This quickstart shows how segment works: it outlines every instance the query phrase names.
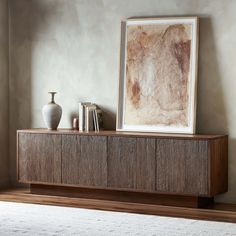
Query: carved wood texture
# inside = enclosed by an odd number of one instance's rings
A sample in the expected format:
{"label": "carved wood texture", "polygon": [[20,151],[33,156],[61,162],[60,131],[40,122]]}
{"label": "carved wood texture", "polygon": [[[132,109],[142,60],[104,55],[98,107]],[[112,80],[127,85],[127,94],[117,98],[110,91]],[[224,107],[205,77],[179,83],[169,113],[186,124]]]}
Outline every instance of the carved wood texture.
{"label": "carved wood texture", "polygon": [[61,183],[61,135],[52,135],[40,134],[34,135],[26,133],[20,133],[18,137],[18,153],[19,157],[18,162],[19,168],[18,173],[20,181],[33,182],[38,182]]}
{"label": "carved wood texture", "polygon": [[55,184],[84,187],[94,187],[106,189],[126,190],[146,192],[168,193],[173,194],[211,197],[219,193],[227,191],[227,136],[212,139],[176,138],[147,137],[118,135],[89,135],[76,133],[70,134],[56,133],[29,133],[25,132],[18,132],[18,177],[20,182]]}

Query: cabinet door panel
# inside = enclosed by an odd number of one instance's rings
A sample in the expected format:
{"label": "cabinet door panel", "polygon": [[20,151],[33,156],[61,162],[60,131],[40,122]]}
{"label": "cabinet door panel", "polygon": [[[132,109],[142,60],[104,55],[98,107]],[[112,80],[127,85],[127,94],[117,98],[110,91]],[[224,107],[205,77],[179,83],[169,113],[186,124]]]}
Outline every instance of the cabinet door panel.
{"label": "cabinet door panel", "polygon": [[80,147],[80,136],[74,135],[62,135],[62,183],[65,184],[78,184],[79,182],[79,167]]}
{"label": "cabinet door panel", "polygon": [[61,136],[59,135],[37,134],[19,133],[18,140],[18,177],[20,181],[25,182],[34,182],[57,183],[61,183]]}
{"label": "cabinet door panel", "polygon": [[205,141],[181,140],[157,139],[156,150],[157,171],[156,172],[156,190],[162,192],[185,194],[194,195],[207,195],[208,191],[208,155],[207,142]]}
{"label": "cabinet door panel", "polygon": [[155,191],[155,170],[156,166],[155,155],[155,139],[140,138],[114,137],[108,137],[108,186],[112,188],[130,189],[137,190],[142,190]]}
{"label": "cabinet door panel", "polygon": [[63,135],[62,144],[62,182],[65,184],[70,184],[84,186],[92,186],[103,187],[107,186],[107,138],[103,136],[90,136],[68,135]]}
{"label": "cabinet door panel", "polygon": [[136,155],[137,147],[136,138],[109,137],[108,138],[108,185],[109,187],[135,189],[136,185],[135,174],[136,164]]}
{"label": "cabinet door panel", "polygon": [[136,178],[136,189],[155,191],[156,177],[155,179],[156,173],[156,166],[155,149],[155,145],[156,143],[155,139],[142,138],[138,138],[137,141],[137,157]]}

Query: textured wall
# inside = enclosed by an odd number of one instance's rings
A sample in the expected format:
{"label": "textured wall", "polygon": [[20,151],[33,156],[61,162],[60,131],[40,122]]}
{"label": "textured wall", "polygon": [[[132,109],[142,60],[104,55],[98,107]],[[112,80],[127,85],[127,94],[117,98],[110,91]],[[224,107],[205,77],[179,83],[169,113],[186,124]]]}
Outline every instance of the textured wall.
{"label": "textured wall", "polygon": [[127,1],[107,0],[20,0],[11,0],[10,11],[11,59],[10,91],[11,157],[11,172],[12,180],[15,180],[15,132],[17,128],[40,127],[44,126],[41,115],[41,107],[50,99],[46,91],[53,90],[60,92],[55,100],[63,106],[63,115],[60,127],[70,127],[70,119],[78,108],[78,101],[85,100],[96,102],[105,110],[105,122],[107,128],[115,128],[115,114],[117,97],[120,35],[120,21],[125,18],[136,16],[184,15],[200,15],[200,48],[197,116],[197,131],[203,133],[229,133],[230,137],[229,148],[229,192],[219,197],[218,200],[236,203],[236,161],[234,153],[236,152],[236,95],[235,91],[236,85],[235,77],[236,73],[236,49],[235,45],[236,31],[236,1],[232,0],[197,0],[164,0],[131,0]]}
{"label": "textured wall", "polygon": [[8,182],[8,125],[8,118],[9,120],[8,113],[8,9],[7,0],[0,0],[0,186],[6,185]]}

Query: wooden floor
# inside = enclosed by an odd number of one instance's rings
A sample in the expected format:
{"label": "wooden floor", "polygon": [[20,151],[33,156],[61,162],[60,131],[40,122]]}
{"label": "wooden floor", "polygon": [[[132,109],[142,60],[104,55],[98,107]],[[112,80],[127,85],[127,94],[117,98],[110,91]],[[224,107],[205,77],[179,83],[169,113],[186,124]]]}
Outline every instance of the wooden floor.
{"label": "wooden floor", "polygon": [[209,208],[195,208],[177,207],[147,204],[134,203],[114,201],[102,200],[89,199],[81,198],[74,198],[54,196],[43,195],[31,194],[28,189],[16,188],[18,189],[10,189],[0,190],[0,201],[18,202],[51,205],[71,207],[76,207],[83,208],[125,212],[136,213],[149,214],[163,216],[179,217],[186,218],[217,221],[230,222],[236,223],[236,205],[215,203],[214,205]]}

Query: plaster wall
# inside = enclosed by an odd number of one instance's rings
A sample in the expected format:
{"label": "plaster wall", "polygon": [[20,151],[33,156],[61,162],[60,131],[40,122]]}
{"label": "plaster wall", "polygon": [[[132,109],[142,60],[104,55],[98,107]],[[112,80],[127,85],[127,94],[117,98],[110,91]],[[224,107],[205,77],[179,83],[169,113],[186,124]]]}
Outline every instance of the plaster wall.
{"label": "plaster wall", "polygon": [[198,81],[197,112],[197,133],[224,133],[229,134],[229,192],[218,197],[217,201],[232,202],[236,203],[236,102],[236,68],[235,64],[236,58],[235,40],[236,36],[236,1],[232,0],[184,0],[180,1],[176,0],[131,0],[127,1],[107,0],[10,0],[10,116],[10,134],[11,180],[15,182],[15,133],[17,129],[35,127],[44,127],[41,112],[42,106],[48,102],[49,98],[47,91],[57,91],[56,101],[63,107],[63,114],[60,127],[70,127],[72,117],[78,112],[78,101],[91,101],[97,103],[104,111],[105,125],[107,129],[115,128],[115,117],[118,87],[120,34],[120,19],[136,16],[171,16],[196,15],[200,17],[199,74]]}
{"label": "plaster wall", "polygon": [[9,177],[8,170],[9,166],[8,165],[8,118],[9,120],[8,113],[8,7],[7,0],[0,0],[0,164],[0,186],[4,186],[8,184]]}

